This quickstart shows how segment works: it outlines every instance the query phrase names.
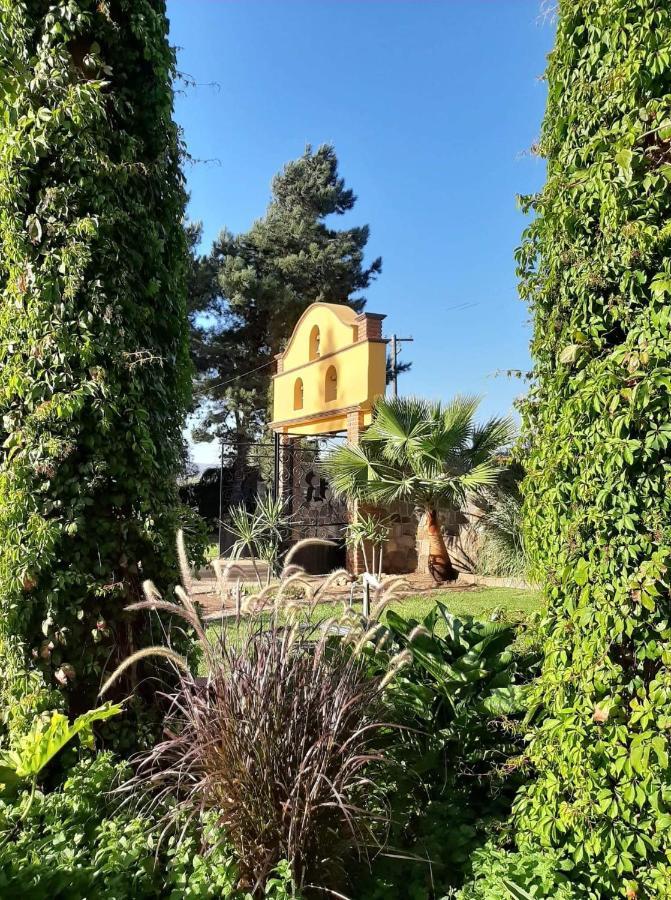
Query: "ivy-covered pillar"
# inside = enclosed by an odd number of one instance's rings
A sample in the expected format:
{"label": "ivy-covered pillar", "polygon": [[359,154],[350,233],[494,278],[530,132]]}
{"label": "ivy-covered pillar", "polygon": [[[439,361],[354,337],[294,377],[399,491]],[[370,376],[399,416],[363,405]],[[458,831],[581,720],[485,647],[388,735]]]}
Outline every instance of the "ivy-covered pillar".
{"label": "ivy-covered pillar", "polygon": [[164,585],[173,577],[173,547],[177,525],[175,478],[182,451],[181,425],[190,387],[185,300],[185,243],[181,223],[185,199],[179,164],[178,132],[172,118],[174,57],[168,42],[164,0],[0,0],[0,118],[0,419],[3,445],[0,457],[0,651],[5,705],[20,695],[29,704],[46,702],[40,686],[63,692],[71,709],[93,704],[104,668],[148,640],[143,619],[132,620],[121,611],[149,576]]}
{"label": "ivy-covered pillar", "polygon": [[548,609],[543,632],[545,659],[535,701],[537,726],[525,761],[533,780],[516,802],[513,824],[516,848],[527,855],[516,882],[551,858],[557,878],[547,896],[605,897],[671,897],[671,772],[669,765],[671,718],[671,5],[665,0],[560,0],[556,44],[548,65],[548,106],[539,145],[548,167],[545,189],[527,202],[535,215],[519,253],[521,289],[533,312],[534,385],[524,408],[524,433],[530,446],[525,487],[525,513],[534,580],[545,584]]}

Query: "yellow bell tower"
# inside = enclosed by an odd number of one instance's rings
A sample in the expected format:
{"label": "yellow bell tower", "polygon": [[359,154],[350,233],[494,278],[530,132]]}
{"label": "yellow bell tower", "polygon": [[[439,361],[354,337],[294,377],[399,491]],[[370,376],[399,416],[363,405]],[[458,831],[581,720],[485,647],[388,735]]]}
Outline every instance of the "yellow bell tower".
{"label": "yellow bell tower", "polygon": [[381,332],[384,315],[372,313],[358,313],[343,304],[316,302],[309,306],[301,316],[283,353],[277,355],[277,371],[273,378],[273,419],[271,426],[276,433],[306,436],[347,431],[349,441],[356,443],[361,429],[370,424],[372,407],[376,399],[384,394],[386,378],[386,342]]}

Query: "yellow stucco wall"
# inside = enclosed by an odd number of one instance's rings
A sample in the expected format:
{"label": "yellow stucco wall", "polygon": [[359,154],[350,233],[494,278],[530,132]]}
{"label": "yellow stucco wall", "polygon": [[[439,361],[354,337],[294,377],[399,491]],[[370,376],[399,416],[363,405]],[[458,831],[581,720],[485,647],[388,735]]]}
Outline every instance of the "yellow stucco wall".
{"label": "yellow stucco wall", "polygon": [[[366,415],[376,398],[384,394],[385,386],[386,344],[381,340],[358,340],[357,314],[349,308],[338,304],[315,303],[308,308],[297,324],[281,360],[282,371],[275,376],[273,382],[273,426],[275,430],[306,434],[345,429],[348,409],[358,407],[364,411],[364,424],[368,424],[370,417]],[[335,399],[325,400],[327,371],[333,366],[337,374],[337,387]],[[310,338],[315,326],[319,328],[319,358],[310,360]],[[302,408],[296,409],[296,380],[302,379]]]}
{"label": "yellow stucco wall", "polygon": [[358,328],[356,322],[357,314],[350,308],[340,304],[315,303],[309,306],[296,325],[283,355],[284,370],[292,369],[309,361],[310,337],[313,327],[318,326],[320,333],[320,353],[322,357],[350,345],[356,341]]}

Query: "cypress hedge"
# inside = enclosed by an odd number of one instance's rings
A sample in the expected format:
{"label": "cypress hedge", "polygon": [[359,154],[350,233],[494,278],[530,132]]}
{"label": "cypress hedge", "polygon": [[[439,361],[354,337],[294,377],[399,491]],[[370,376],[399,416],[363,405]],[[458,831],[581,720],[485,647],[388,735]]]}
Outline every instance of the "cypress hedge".
{"label": "cypress hedge", "polygon": [[181,425],[190,392],[185,283],[186,243],[181,223],[185,204],[178,133],[172,117],[174,57],[168,42],[164,0],[0,0],[0,320],[0,649],[5,710],[30,710],[59,699],[74,712],[94,702],[103,669],[147,641],[146,626],[123,613],[123,605],[138,595],[142,578],[151,577],[162,583],[171,576],[177,512],[175,478],[182,455]]}

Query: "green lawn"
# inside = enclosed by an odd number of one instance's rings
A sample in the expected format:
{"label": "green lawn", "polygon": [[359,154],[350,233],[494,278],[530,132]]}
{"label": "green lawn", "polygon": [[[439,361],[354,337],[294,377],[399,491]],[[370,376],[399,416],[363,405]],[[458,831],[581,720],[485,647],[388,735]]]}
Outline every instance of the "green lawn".
{"label": "green lawn", "polygon": [[[404,598],[391,603],[388,607],[407,619],[422,620],[439,600],[456,616],[471,615],[476,618],[487,620],[497,613],[509,621],[520,622],[540,608],[540,595],[538,591],[501,588],[480,588],[461,591],[453,590]],[[342,609],[341,604],[324,603],[316,606],[310,617],[311,622],[316,624],[340,613]],[[226,626],[228,639],[236,643],[244,639],[250,626],[250,619],[243,619],[237,627],[230,618]],[[208,636],[215,642],[220,633],[220,625],[212,624],[207,628]],[[444,634],[446,630],[444,622],[439,621],[436,626],[436,634]],[[201,659],[200,674],[206,674],[205,662]],[[271,615],[263,612],[262,619],[269,620]],[[385,618],[386,612],[381,617],[382,622]]]}
{"label": "green lawn", "polygon": [[[523,620],[540,607],[540,593],[530,590],[494,588],[482,588],[460,591],[451,590],[443,592],[404,598],[391,603],[387,609],[391,609],[408,619],[414,618],[421,621],[439,600],[454,614],[458,616],[470,615],[482,619],[489,619],[493,614],[498,613],[513,621]],[[317,623],[339,613],[342,608],[340,604],[324,603],[318,605],[312,612],[311,621]],[[219,626],[213,624],[210,628],[214,637]],[[244,619],[241,627],[245,630]]]}
{"label": "green lawn", "polygon": [[537,591],[506,588],[483,588],[464,591],[448,591],[438,594],[410,597],[391,604],[390,608],[407,618],[422,619],[439,600],[455,615],[471,615],[477,618],[488,619],[494,612],[503,611],[511,619],[521,619],[540,608],[540,595]]}

